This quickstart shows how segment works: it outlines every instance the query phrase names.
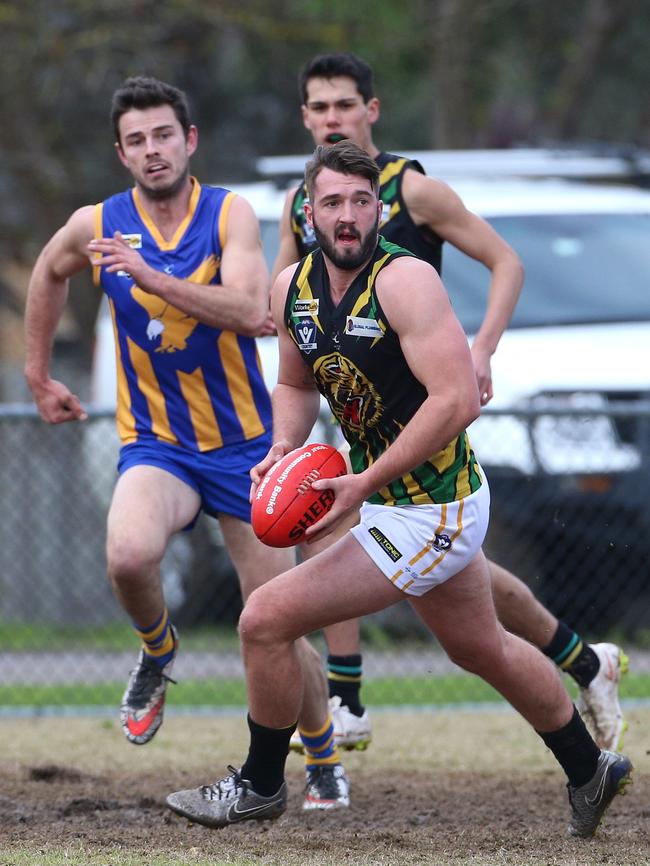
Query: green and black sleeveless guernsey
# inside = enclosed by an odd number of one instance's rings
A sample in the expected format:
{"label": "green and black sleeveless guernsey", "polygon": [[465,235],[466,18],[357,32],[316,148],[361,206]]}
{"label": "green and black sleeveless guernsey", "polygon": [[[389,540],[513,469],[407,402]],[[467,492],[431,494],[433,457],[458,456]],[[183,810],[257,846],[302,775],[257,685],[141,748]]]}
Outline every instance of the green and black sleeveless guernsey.
{"label": "green and black sleeveless guernsey", "polygon": [[[375,285],[378,274],[394,260],[412,254],[380,237],[376,250],[368,264],[356,278],[337,307],[332,302],[326,267],[320,248],[308,254],[298,265],[288,291],[284,319],[290,335],[313,373],[317,387],[326,399],[350,446],[350,457],[354,473],[361,472],[375,461],[396,438],[427,397],[426,389],[413,375],[403,355],[397,335],[392,329],[377,297]],[[445,503],[463,498],[480,488],[482,478],[465,430],[441,451],[413,470],[371,496],[368,501],[376,504],[395,505]]]}
{"label": "green and black sleeveless guernsey", "polygon": [[[380,227],[381,234],[390,242],[400,246],[432,265],[441,274],[443,239],[425,226],[417,226],[412,219],[402,197],[402,182],[405,171],[410,168],[424,174],[424,170],[418,162],[381,151],[375,160],[380,168],[380,197],[384,204]],[[305,217],[303,206],[308,196],[304,184],[297,189],[292,202],[291,217],[291,226],[301,258],[318,247],[314,234]]]}

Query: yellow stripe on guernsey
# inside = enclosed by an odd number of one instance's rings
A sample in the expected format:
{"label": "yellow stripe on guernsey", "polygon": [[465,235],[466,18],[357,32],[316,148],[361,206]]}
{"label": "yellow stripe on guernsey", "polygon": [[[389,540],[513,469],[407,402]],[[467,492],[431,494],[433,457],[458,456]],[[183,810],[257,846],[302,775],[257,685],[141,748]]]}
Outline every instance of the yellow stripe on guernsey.
{"label": "yellow stripe on guernsey", "polygon": [[381,172],[380,171],[379,183],[382,187],[394,177],[400,173],[404,165],[409,161],[405,158],[401,158],[387,164]]}
{"label": "yellow stripe on guernsey", "polygon": [[[470,479],[470,463],[468,462],[458,473],[456,481],[456,498],[464,498],[471,494],[472,490]],[[464,447],[467,454],[470,454],[471,446],[467,432],[464,433]],[[473,466],[473,470],[479,478],[483,481],[478,463],[474,462]]]}
{"label": "yellow stripe on guernsey", "polygon": [[209,442],[211,448],[217,448],[223,446],[223,441],[218,422],[214,411],[201,369],[198,369],[189,374],[179,370],[177,374],[182,394],[186,401],[194,430],[198,443]]}
{"label": "yellow stripe on guernsey", "polygon": [[[158,385],[149,355],[128,337],[127,339],[129,354],[134,368],[137,372],[138,388],[145,397],[151,419],[151,429],[155,436],[165,441],[177,444],[177,438],[172,432],[164,399]],[[135,428],[132,436],[135,438]]]}
{"label": "yellow stripe on guernsey", "polygon": [[178,227],[171,240],[166,241],[155,224],[141,204],[139,193],[136,186],[133,190],[133,200],[137,211],[140,218],[145,225],[158,246],[161,250],[166,251],[175,250],[186,231],[194,215],[201,191],[201,185],[193,179],[192,190],[187,213],[185,217]]}
{"label": "yellow stripe on guernsey", "polygon": [[115,320],[115,313],[113,301],[109,298],[108,300],[114,336],[114,343],[116,350],[117,398],[116,423],[119,437],[123,442],[136,440],[135,420],[131,410],[131,398],[123,365]]}
{"label": "yellow stripe on guernsey", "polygon": [[378,273],[391,254],[386,254],[375,263],[368,277],[365,290],[361,292],[354,305],[351,311],[351,316],[357,316],[367,307],[370,301],[373,287]]}
{"label": "yellow stripe on guernsey", "polygon": [[[95,204],[94,217],[94,238],[99,241],[103,236],[103,203]],[[94,285],[100,286],[101,270],[100,266],[92,265],[92,277]],[[95,258],[101,258],[101,253],[95,253]]]}
{"label": "yellow stripe on guernsey", "polygon": [[[369,303],[376,278],[379,271],[391,254],[387,254],[375,263],[367,280],[366,289],[360,294],[352,308],[350,315],[354,317],[362,313]],[[386,330],[386,325],[382,320],[377,320],[377,324],[381,329],[384,334]],[[375,336],[369,348],[373,348],[380,338]]]}
{"label": "yellow stripe on guernsey", "polygon": [[[308,278],[312,269],[313,261],[313,254],[309,254],[305,259],[298,275],[296,284],[299,290],[298,298],[302,300],[313,300],[314,296]],[[323,333],[323,328],[318,315],[312,313],[312,318],[318,329]]]}
{"label": "yellow stripe on guernsey", "polygon": [[220,210],[218,225],[218,230],[220,245],[222,250],[225,248],[227,232],[226,228],[229,211],[232,203],[236,195],[231,191],[225,197]]}
{"label": "yellow stripe on guernsey", "polygon": [[217,341],[231,398],[244,429],[251,429],[255,427],[262,429],[262,422],[258,413],[246,371],[246,367],[237,340],[237,336],[234,332],[223,331]]}

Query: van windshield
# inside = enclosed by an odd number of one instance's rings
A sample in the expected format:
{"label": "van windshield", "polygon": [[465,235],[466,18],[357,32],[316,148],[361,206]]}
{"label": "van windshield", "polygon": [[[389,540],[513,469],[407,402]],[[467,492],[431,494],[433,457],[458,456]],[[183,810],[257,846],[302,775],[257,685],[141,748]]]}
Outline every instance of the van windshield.
{"label": "van windshield", "polygon": [[[612,322],[650,321],[650,214],[580,214],[495,217],[488,220],[519,254],[525,266],[525,283],[510,326],[514,328]],[[443,280],[452,300],[455,311],[467,334],[476,332],[484,315],[488,284],[485,268],[446,243],[443,254]]]}

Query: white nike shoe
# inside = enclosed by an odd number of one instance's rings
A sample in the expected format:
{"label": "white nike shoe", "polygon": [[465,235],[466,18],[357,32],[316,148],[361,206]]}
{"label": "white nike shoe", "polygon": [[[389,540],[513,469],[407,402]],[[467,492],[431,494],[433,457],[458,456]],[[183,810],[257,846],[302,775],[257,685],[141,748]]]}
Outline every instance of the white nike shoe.
{"label": "white nike shoe", "polygon": [[[329,701],[329,709],[333,722],[335,742],[338,747],[347,751],[358,750],[366,750],[372,739],[372,729],[367,710],[359,717],[352,713],[346,705],[342,705],[340,696],[333,696]],[[290,750],[300,754],[304,754],[305,748],[297,728],[291,737],[289,746]]]}
{"label": "white nike shoe", "polygon": [[587,687],[581,689],[577,708],[590,728],[597,744],[601,749],[614,751],[620,749],[624,732],[627,728],[620,705],[618,695],[618,688],[621,676],[628,671],[629,661],[622,649],[611,643],[590,644],[601,664],[598,673]]}
{"label": "white nike shoe", "polygon": [[340,748],[347,750],[366,750],[372,739],[372,729],[367,710],[360,717],[351,712],[347,706],[342,704],[340,696],[333,696],[329,701],[329,708],[333,722],[336,745]]}

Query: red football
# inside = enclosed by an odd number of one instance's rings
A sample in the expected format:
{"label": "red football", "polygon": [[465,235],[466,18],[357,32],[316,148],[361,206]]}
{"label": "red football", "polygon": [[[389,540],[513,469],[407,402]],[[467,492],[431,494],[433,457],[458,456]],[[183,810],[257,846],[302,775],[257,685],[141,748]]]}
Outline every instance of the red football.
{"label": "red football", "polygon": [[288,547],[298,544],[303,540],[306,529],[323,517],[331,508],[334,502],[334,495],[331,489],[314,490],[311,483],[320,478],[332,478],[346,474],[347,467],[344,459],[336,448],[328,444],[312,443],[287,453],[266,474],[257,489],[251,508],[251,523],[256,536],[267,545],[274,547]]}

